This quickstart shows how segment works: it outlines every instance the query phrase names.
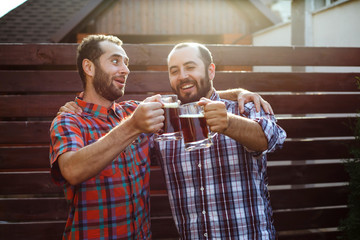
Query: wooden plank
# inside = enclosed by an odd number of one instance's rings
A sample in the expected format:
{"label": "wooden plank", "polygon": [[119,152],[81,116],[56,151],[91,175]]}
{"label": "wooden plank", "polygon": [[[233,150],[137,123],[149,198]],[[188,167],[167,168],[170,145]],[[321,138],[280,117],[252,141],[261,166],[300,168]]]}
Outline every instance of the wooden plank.
{"label": "wooden plank", "polygon": [[1,194],[5,195],[22,194],[48,194],[52,196],[63,196],[63,191],[61,186],[57,186],[52,180],[50,174],[46,171],[42,171],[34,172],[28,171],[30,172],[0,172]]}
{"label": "wooden plank", "polygon": [[[214,58],[215,64],[220,65],[267,66],[360,66],[360,61],[358,57],[360,54],[360,48],[320,47],[275,47],[253,46],[225,45],[213,45],[209,44],[208,46]],[[76,51],[77,44],[0,44],[0,65],[75,65]],[[159,44],[124,44],[124,48],[129,56],[131,65],[166,65],[166,58],[173,45]]]}
{"label": "wooden plank", "polygon": [[151,227],[153,238],[154,240],[157,239],[169,239],[167,240],[174,239],[179,239],[179,237],[173,218],[171,217],[157,218],[153,217],[152,219],[151,217]]}
{"label": "wooden plank", "polygon": [[[300,94],[286,95],[288,94],[269,95],[263,94],[263,97],[270,103],[277,114],[294,114],[327,113],[356,113],[360,107],[360,94],[337,95],[335,94],[322,94],[316,95]],[[0,96],[0,117],[54,117],[60,107],[69,101],[73,100],[76,94],[65,94],[63,95],[6,95]],[[126,94],[119,100],[123,101],[132,99],[135,100],[142,100],[146,97],[155,94],[151,93],[148,95],[138,95]]]}
{"label": "wooden plank", "polygon": [[307,160],[330,159],[346,159],[350,157],[348,146],[355,142],[352,140],[318,140],[305,139],[298,141],[285,141],[282,149],[279,149],[272,153],[268,153],[268,161],[280,161],[285,160],[298,161]]}
{"label": "wooden plank", "polygon": [[[344,182],[348,181],[348,176],[342,164],[316,164],[296,165],[274,166],[268,167],[268,179],[270,185],[307,184],[316,183],[329,183]],[[51,179],[50,175],[48,171],[30,171],[26,172],[0,172],[0,184],[3,194],[9,195],[14,194],[54,194],[62,196],[62,188],[54,184]],[[166,186],[161,168],[153,167],[151,171],[150,185],[152,191],[161,191],[166,190]],[[283,174],[285,171],[287,174]]]}
{"label": "wooden plank", "polygon": [[[278,124],[286,131],[288,138],[302,138],[325,137],[330,137],[353,136],[353,133],[350,127],[355,125],[355,117],[348,118],[316,118],[284,119],[278,120]],[[5,138],[0,138],[0,144],[49,144],[49,131],[51,123],[50,121],[0,121],[0,131]]]}
{"label": "wooden plank", "polygon": [[49,144],[44,146],[0,146],[0,169],[4,170],[5,169],[50,169],[49,150]]}
{"label": "wooden plank", "polygon": [[[3,221],[13,222],[36,221],[45,221],[66,220],[68,215],[68,206],[66,201],[64,197],[53,197],[49,198],[43,197],[35,197],[31,198],[6,198],[0,199],[0,219]],[[168,217],[172,215],[167,195],[165,194],[151,194],[150,203],[151,201],[151,217]]]}
{"label": "wooden plank", "polygon": [[[10,223],[0,223],[0,231],[2,236],[6,236],[7,239],[18,240],[39,240],[60,239],[64,230],[65,225],[65,221],[43,222],[32,222]],[[152,218],[151,221],[151,227],[153,235],[153,239],[165,239],[177,238],[178,236],[176,228],[172,218]]]}
{"label": "wooden plank", "polygon": [[333,164],[310,164],[298,165],[280,166],[268,167],[268,175],[269,185],[300,184],[323,183],[348,182],[349,178],[347,172],[346,172],[342,163],[337,164],[335,163]]}
{"label": "wooden plank", "polygon": [[333,187],[298,188],[288,189],[270,190],[271,205],[274,210],[285,209],[297,209],[301,208],[322,207],[326,206],[347,205],[348,190],[348,186],[337,186]]}
{"label": "wooden plank", "polygon": [[283,92],[281,91],[290,92],[305,92],[318,91],[322,92],[341,91],[357,91],[356,76],[360,76],[360,73],[327,73],[293,72],[282,73],[274,72],[225,72],[221,71],[216,73],[214,81],[214,87],[219,90],[230,89],[238,87],[244,88],[256,92]]}
{"label": "wooden plank", "polygon": [[[56,113],[58,112],[59,108],[69,101],[73,101],[75,97],[75,94],[68,94],[66,95],[20,95],[4,96],[0,96],[0,117],[55,117]],[[142,100],[148,96],[144,95],[127,95],[120,100],[127,100],[131,99],[136,100]]]}
{"label": "wooden plank", "polygon": [[76,44],[0,44],[0,65],[71,65],[76,66]]}
{"label": "wooden plank", "polygon": [[308,209],[293,211],[286,211],[274,212],[273,216],[275,228],[279,231],[293,230],[310,229],[323,228],[338,227],[341,219],[345,218],[348,211],[348,209],[344,207],[334,207],[336,208],[313,209]]}
{"label": "wooden plank", "polygon": [[[280,92],[285,91],[289,92],[332,91],[357,91],[356,78],[360,73],[310,73],[292,72],[288,73],[246,72],[230,72],[218,71],[214,81],[215,88],[219,90],[230,89],[238,87],[244,88],[256,92]],[[12,71],[4,70],[0,72],[0,88],[2,92],[12,93],[27,92],[25,93],[38,92],[78,92],[83,90],[81,82],[77,71],[73,70],[33,71]],[[137,92],[160,92],[171,91],[167,71],[132,71],[127,79],[126,90],[126,94]]]}
{"label": "wooden plank", "polygon": [[[354,143],[354,140],[338,140],[305,141],[286,141],[282,149],[278,149],[273,153],[268,153],[268,161],[295,161],[293,162],[311,160],[346,159],[350,157],[348,146]],[[0,146],[0,169],[43,169],[49,169],[49,145],[33,146],[13,146]]]}
{"label": "wooden plank", "polygon": [[338,240],[341,233],[338,231],[323,229],[309,229],[311,230],[295,231],[279,231],[278,234],[278,240],[305,240],[303,239],[310,240]]}
{"label": "wooden plank", "polygon": [[339,118],[299,118],[279,119],[277,124],[285,130],[287,134],[287,138],[304,138],[327,137],[336,137],[353,136],[354,134],[352,130],[351,131],[351,126],[355,126],[355,117],[343,117]]}
{"label": "wooden plank", "polygon": [[[12,94],[21,93],[51,93],[49,92],[60,93],[64,92],[71,93],[83,91],[81,80],[77,71],[69,70],[37,71],[6,71],[0,71],[0,86],[1,92]],[[167,72],[140,71],[135,71],[130,74],[126,83],[126,94],[136,93],[157,92],[162,92],[171,91]]]}
{"label": "wooden plank", "polygon": [[[6,198],[0,199],[0,218],[3,221],[15,222],[28,221],[44,221],[65,220],[67,217],[68,208],[66,200],[62,197],[40,197],[24,198]],[[298,189],[274,190],[270,191],[271,197],[271,201],[273,210],[288,209],[292,209],[296,212],[296,209],[305,208],[346,205],[348,192],[346,187],[326,187],[320,188]],[[159,194],[151,193],[150,202],[151,200],[151,217],[165,217],[172,215],[167,194]]]}
{"label": "wooden plank", "polygon": [[[1,194],[9,195],[18,194],[49,194],[53,196],[63,196],[63,191],[62,186],[57,186],[52,180],[50,174],[50,170],[42,169],[43,170],[33,171],[30,170],[26,171],[20,169],[19,171],[13,172],[7,172],[3,170],[0,173],[0,182]],[[152,191],[165,191],[166,189],[165,181],[163,179],[163,173],[159,167],[152,167],[151,170],[150,186]]]}
{"label": "wooden plank", "polygon": [[14,70],[12,71],[0,71],[0,86],[1,92],[12,93],[27,93],[38,92],[78,92],[83,90],[82,84],[79,75],[77,71],[73,70],[62,71],[58,70],[48,71],[24,71]]}
{"label": "wooden plank", "polygon": [[11,198],[0,199],[0,218],[2,221],[13,222],[20,222],[41,221],[45,221],[66,220],[68,215],[68,208],[66,200],[62,197],[52,198],[37,197],[39,198],[19,198],[15,199]]}
{"label": "wooden plank", "polygon": [[290,94],[268,95],[264,93],[262,96],[272,105],[273,109],[276,114],[304,114],[327,113],[356,113],[360,107],[360,94],[350,94],[346,95],[328,94]]}
{"label": "wooden plank", "polygon": [[[337,227],[340,220],[346,216],[347,210],[346,208],[334,208],[332,209],[302,210],[294,211],[274,212],[274,221],[277,232],[302,229],[312,229],[333,227]],[[2,236],[8,236],[12,239],[25,239],[26,233],[28,236],[37,235],[33,233],[43,233],[39,235],[48,234],[46,229],[52,229],[52,233],[56,235],[61,235],[65,222],[61,220],[57,221],[41,221],[31,222],[9,223],[4,223],[0,224],[0,231],[6,235]],[[176,229],[171,216],[159,218],[157,217],[152,217],[152,229],[153,233],[157,238],[166,236],[171,237],[175,237]],[[168,227],[167,232],[160,231],[164,224]],[[15,234],[14,234],[9,230],[16,228],[17,230]]]}
{"label": "wooden plank", "polygon": [[219,45],[207,45],[212,53],[216,65],[233,65],[256,66],[360,66],[360,61],[357,56],[360,52],[360,48],[349,48],[345,49],[341,48],[325,47],[301,47],[297,46],[287,47],[273,47],[241,46],[231,45],[226,47]]}
{"label": "wooden plank", "polygon": [[51,125],[51,121],[0,121],[0,131],[4,137],[0,139],[0,144],[50,144],[50,137],[49,130]]}
{"label": "wooden plank", "polygon": [[65,221],[43,222],[31,222],[9,223],[3,223],[5,222],[0,223],[0,228],[1,236],[6,236],[6,239],[19,240],[41,240],[60,239],[64,230],[65,226]]}

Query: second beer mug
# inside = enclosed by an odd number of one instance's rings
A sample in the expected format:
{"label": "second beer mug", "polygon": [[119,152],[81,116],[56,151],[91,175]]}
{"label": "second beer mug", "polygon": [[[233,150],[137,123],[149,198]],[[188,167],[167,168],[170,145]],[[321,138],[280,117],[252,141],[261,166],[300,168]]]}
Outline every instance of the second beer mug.
{"label": "second beer mug", "polygon": [[180,105],[179,110],[179,114],[183,136],[186,151],[190,151],[200,149],[207,148],[213,145],[212,139],[216,134],[209,131],[203,111],[203,107],[199,106],[196,102]]}
{"label": "second beer mug", "polygon": [[179,105],[177,95],[163,95],[162,94],[161,99],[164,104],[164,116],[165,118],[163,127],[157,135],[156,133],[155,140],[160,141],[166,141],[177,140],[182,138],[180,128],[179,114],[178,113]]}

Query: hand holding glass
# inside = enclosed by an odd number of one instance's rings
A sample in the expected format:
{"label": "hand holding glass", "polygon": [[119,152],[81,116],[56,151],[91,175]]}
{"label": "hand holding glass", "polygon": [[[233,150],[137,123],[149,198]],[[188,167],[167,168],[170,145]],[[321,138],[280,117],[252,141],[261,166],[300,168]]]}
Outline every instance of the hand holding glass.
{"label": "hand holding glass", "polygon": [[178,111],[179,109],[179,105],[177,95],[162,95],[161,98],[162,103],[163,101],[164,107],[164,116],[165,118],[163,127],[157,135],[156,133],[155,140],[158,141],[169,141],[181,139],[182,137],[180,129],[180,124]]}

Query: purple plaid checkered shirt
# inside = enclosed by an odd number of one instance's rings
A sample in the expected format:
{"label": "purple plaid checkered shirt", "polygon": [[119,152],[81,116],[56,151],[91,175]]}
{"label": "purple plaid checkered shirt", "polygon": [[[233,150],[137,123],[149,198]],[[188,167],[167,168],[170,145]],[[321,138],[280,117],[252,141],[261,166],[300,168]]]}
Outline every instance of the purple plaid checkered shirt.
{"label": "purple plaid checkered shirt", "polygon": [[[234,140],[220,133],[213,139],[214,145],[210,148],[188,152],[184,151],[184,141],[159,142],[156,146],[161,153],[160,162],[163,169],[167,185],[170,203],[175,223],[182,239],[275,239],[275,230],[272,219],[272,211],[267,186],[266,153],[281,147],[286,137],[285,131],[277,125],[274,116],[266,114],[262,111],[257,113],[253,103],[246,103],[245,112],[242,116],[252,119],[260,124],[268,140],[268,150],[262,153],[249,151],[243,146]],[[240,115],[237,102],[220,99],[218,94],[214,92],[210,99],[214,100],[223,101],[226,105],[228,112]]]}

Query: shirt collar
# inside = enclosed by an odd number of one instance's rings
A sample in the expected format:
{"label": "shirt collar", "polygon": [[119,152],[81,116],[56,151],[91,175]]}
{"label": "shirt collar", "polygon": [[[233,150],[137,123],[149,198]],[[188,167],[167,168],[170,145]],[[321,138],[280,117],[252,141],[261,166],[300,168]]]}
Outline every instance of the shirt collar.
{"label": "shirt collar", "polygon": [[86,102],[82,99],[78,97],[76,97],[75,102],[82,108],[84,113],[91,115],[95,117],[103,118],[107,118],[111,111],[109,110],[113,110],[114,113],[115,111],[115,104],[113,101],[112,105],[108,108],[104,107],[100,105],[95,104]]}
{"label": "shirt collar", "polygon": [[215,89],[213,89],[213,91],[210,97],[210,100],[215,101],[220,101],[220,97],[218,93],[217,93]]}

